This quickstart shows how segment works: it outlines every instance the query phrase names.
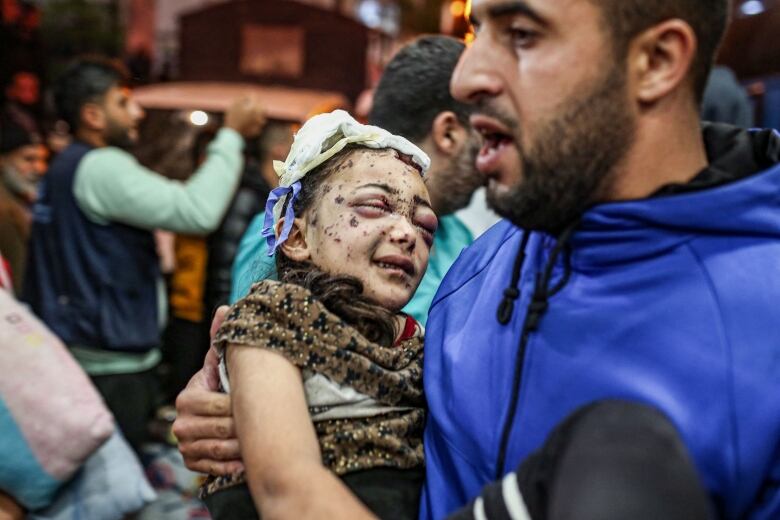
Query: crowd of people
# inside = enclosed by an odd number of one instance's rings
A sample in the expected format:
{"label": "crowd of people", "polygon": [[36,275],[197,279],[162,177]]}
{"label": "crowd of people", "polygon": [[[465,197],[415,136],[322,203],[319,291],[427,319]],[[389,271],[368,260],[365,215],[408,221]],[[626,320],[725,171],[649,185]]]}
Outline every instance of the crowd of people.
{"label": "crowd of people", "polygon": [[[780,516],[780,347],[774,331],[780,287],[780,133],[753,128],[749,102],[732,74],[712,64],[729,19],[728,0],[639,0],[474,0],[471,9],[476,38],[468,45],[447,36],[420,36],[394,54],[375,89],[366,122],[339,110],[312,116],[293,134],[291,125],[268,121],[256,99],[238,99],[226,110],[221,128],[206,128],[192,142],[192,176],[173,181],[141,165],[131,153],[145,111],[135,101],[125,68],[106,58],[80,57],[53,83],[53,98],[72,141],[60,149],[40,134],[24,72],[8,85],[0,132],[0,287],[18,300],[0,298],[0,316],[18,332],[28,319],[54,334],[47,341],[76,361],[61,371],[85,374],[115,422],[116,433],[93,428],[96,403],[61,414],[70,423],[85,422],[83,456],[45,482],[47,493],[20,493],[34,487],[27,462],[41,452],[12,395],[24,382],[0,384],[0,425],[17,455],[0,464],[0,518],[69,518],[58,503],[72,478],[110,482],[134,471],[159,421],[189,470],[205,475],[198,494],[213,519],[289,518],[554,519],[772,519]],[[501,221],[477,237],[461,212],[481,190]],[[118,477],[96,477],[97,456],[121,470]],[[140,473],[140,483],[114,486],[151,498]],[[143,498],[116,515],[131,514],[152,499]],[[27,345],[30,337],[8,335],[0,339]],[[60,418],[40,418],[53,430]]]}

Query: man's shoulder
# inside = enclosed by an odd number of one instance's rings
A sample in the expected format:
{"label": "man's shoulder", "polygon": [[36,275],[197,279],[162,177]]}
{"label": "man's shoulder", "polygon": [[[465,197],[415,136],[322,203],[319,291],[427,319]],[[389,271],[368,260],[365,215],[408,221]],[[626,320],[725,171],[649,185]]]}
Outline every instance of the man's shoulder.
{"label": "man's shoulder", "polygon": [[114,166],[118,163],[137,163],[136,159],[128,152],[117,147],[107,146],[108,147],[93,148],[87,151],[84,155],[80,164],[80,169],[86,165],[110,165]]}
{"label": "man's shoulder", "polygon": [[503,264],[504,258],[499,253],[521,239],[522,231],[505,219],[497,223],[466,248],[462,252],[445,276],[434,299],[433,304],[455,292],[467,282],[475,276],[494,265]]}
{"label": "man's shoulder", "polygon": [[118,179],[117,173],[125,174],[137,168],[139,164],[133,156],[124,150],[114,147],[102,147],[88,150],[80,160],[76,168],[76,174],[77,184],[85,184],[115,185]]}
{"label": "man's shoulder", "polygon": [[[780,269],[776,259],[780,257],[780,241],[777,236],[762,236],[758,232],[754,235],[745,233],[738,235],[710,236],[703,235],[687,242],[712,291],[717,295],[717,299],[722,306],[729,302],[753,302],[762,300],[777,301],[780,297]],[[766,305],[764,310],[777,314],[778,310],[777,305]],[[736,306],[741,307],[741,303]]]}

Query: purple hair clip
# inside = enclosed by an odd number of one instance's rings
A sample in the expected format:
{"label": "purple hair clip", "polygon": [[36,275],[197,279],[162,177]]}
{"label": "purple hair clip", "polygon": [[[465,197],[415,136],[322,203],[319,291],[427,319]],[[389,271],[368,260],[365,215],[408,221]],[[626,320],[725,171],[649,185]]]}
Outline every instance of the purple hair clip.
{"label": "purple hair clip", "polygon": [[[264,227],[261,235],[266,238],[268,246],[268,256],[273,256],[280,245],[286,241],[289,235],[295,216],[293,208],[301,189],[301,181],[297,181],[289,186],[280,186],[271,191],[266,204],[265,211]],[[280,234],[278,238],[275,236],[274,227],[274,208],[277,203],[290,193],[292,193],[284,215],[285,220]]]}

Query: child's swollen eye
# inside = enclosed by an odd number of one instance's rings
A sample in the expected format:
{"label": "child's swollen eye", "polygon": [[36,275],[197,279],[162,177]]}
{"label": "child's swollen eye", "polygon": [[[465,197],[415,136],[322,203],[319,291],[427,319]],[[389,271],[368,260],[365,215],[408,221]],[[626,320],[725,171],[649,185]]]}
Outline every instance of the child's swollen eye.
{"label": "child's swollen eye", "polygon": [[432,245],[435,233],[438,227],[438,220],[435,215],[431,212],[424,210],[419,212],[415,215],[414,222],[415,226],[420,230],[423,239],[429,247]]}
{"label": "child's swollen eye", "polygon": [[422,238],[429,248],[432,246],[434,238],[434,232],[427,228],[418,224],[417,227],[420,230]]}
{"label": "child's swollen eye", "polygon": [[371,200],[362,201],[353,205],[357,208],[363,213],[377,215],[389,212],[391,208],[387,201],[382,199],[369,199]]}

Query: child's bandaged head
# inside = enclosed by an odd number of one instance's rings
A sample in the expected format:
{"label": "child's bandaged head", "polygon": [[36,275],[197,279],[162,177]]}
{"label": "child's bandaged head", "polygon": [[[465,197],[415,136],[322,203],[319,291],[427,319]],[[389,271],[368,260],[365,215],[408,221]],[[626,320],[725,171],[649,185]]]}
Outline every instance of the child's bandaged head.
{"label": "child's bandaged head", "polygon": [[[424,175],[430,165],[430,159],[421,149],[403,137],[394,135],[379,127],[361,124],[343,110],[336,110],[329,113],[317,115],[306,122],[295,136],[293,144],[285,162],[274,161],[274,168],[279,177],[279,187],[272,191],[267,200],[263,235],[268,241],[269,255],[273,255],[278,247],[285,241],[291,228],[294,217],[293,205],[301,188],[300,179],[344,149],[348,144],[377,149],[393,149],[411,158]],[[276,224],[281,217],[288,194],[292,194],[287,202],[284,225],[277,238],[275,232]]]}

